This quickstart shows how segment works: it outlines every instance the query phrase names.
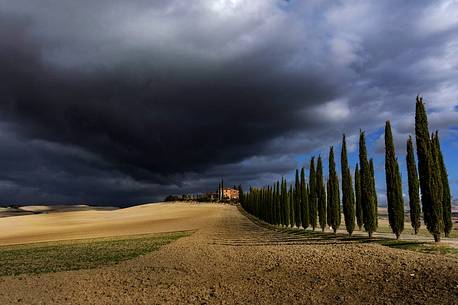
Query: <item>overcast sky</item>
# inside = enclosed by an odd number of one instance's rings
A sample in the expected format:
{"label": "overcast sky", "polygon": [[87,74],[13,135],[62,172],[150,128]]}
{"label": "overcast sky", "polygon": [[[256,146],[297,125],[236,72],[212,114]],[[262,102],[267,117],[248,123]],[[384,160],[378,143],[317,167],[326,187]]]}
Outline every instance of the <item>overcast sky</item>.
{"label": "overcast sky", "polygon": [[[367,131],[370,157],[376,158],[378,196],[384,201],[383,129],[385,120],[391,120],[405,185],[405,141],[412,130],[416,95],[421,94],[425,100],[432,130],[439,129],[453,194],[458,195],[458,1],[343,1],[189,0],[123,1],[101,0],[0,0],[0,203],[56,203],[129,204],[159,200],[168,194],[214,190],[221,177],[229,184],[265,185],[303,165],[313,153],[327,156],[328,146],[335,145],[339,153],[341,133],[347,133],[350,148],[355,148],[359,127]],[[355,150],[350,155],[352,170],[356,164]]]}

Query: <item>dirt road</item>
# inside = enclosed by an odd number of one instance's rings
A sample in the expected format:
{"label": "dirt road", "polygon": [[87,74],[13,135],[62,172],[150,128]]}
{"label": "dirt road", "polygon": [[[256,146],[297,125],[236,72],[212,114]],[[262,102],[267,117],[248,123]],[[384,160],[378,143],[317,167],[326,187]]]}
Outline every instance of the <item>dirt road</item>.
{"label": "dirt road", "polygon": [[[458,304],[458,263],[456,259],[389,248],[374,244],[356,244],[339,242],[306,240],[302,237],[282,234],[257,226],[240,213],[236,207],[207,205],[202,215],[193,214],[193,218],[186,218],[194,225],[198,224],[198,229],[194,234],[163,247],[159,251],[113,266],[94,269],[28,276],[0,277],[0,304],[248,304]],[[176,227],[186,227],[185,220],[181,219]],[[174,228],[170,221],[167,228]]]}

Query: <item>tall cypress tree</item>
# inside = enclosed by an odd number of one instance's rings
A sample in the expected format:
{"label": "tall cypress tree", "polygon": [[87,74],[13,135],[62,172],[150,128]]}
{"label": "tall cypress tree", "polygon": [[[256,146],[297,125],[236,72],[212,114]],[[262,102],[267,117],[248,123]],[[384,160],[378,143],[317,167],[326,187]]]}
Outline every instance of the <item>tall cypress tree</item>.
{"label": "tall cypress tree", "polygon": [[270,224],[274,224],[275,218],[275,209],[273,197],[273,188],[274,187],[270,186],[267,188],[269,189],[268,198],[270,209],[269,222]]}
{"label": "tall cypress tree", "polygon": [[420,219],[420,215],[421,211],[420,208],[419,185],[418,176],[414,154],[413,143],[410,135],[407,144],[407,151],[406,160],[408,177],[409,197],[409,203],[411,224],[414,231],[416,235],[421,224]]}
{"label": "tall cypress tree", "polygon": [[367,151],[365,141],[365,136],[363,131],[360,131],[359,152],[360,165],[361,167],[360,173],[361,191],[361,201],[363,213],[363,222],[365,230],[368,232],[369,237],[372,237],[372,233],[376,230],[377,225],[376,224],[374,195],[373,192],[373,180],[371,176],[370,166],[368,160],[367,155]]}
{"label": "tall cypress tree", "polygon": [[352,180],[348,163],[346,143],[345,133],[342,138],[341,161],[342,188],[342,203],[344,218],[345,223],[347,231],[350,237],[354,231],[355,223],[355,199],[352,184]]}
{"label": "tall cypress tree", "polygon": [[443,217],[444,210],[443,207],[443,193],[442,176],[439,155],[438,146],[437,148],[435,135],[434,132],[431,136],[431,156],[434,170],[433,170],[432,174],[433,186],[437,200],[441,203],[442,217],[441,216],[442,223],[442,232],[444,232],[445,225]]}
{"label": "tall cypress tree", "polygon": [[317,203],[318,207],[318,211],[319,223],[322,230],[323,231],[325,230],[327,221],[326,206],[326,190],[324,185],[323,176],[323,168],[321,156],[319,156],[318,159],[317,164],[316,183]]}
{"label": "tall cypress tree", "polygon": [[[441,204],[442,208],[442,216],[443,214],[443,188],[442,177],[440,160],[439,153],[439,145],[436,144],[437,142],[436,136],[438,135],[437,133],[433,133],[431,136],[431,151],[434,164],[434,168],[435,170],[433,173],[433,177],[435,182],[437,194],[438,199]],[[445,227],[445,223],[443,222],[444,227]],[[443,217],[441,221],[444,221]]]}
{"label": "tall cypress tree", "polygon": [[299,177],[299,173],[298,169],[296,169],[295,178],[295,187],[294,191],[295,197],[294,195],[295,205],[295,223],[297,228],[301,227],[302,225],[302,219],[301,200],[301,190]]}
{"label": "tall cypress tree", "polygon": [[445,236],[449,237],[453,227],[452,215],[451,210],[451,195],[447,171],[441,150],[439,136],[437,130],[434,138],[436,149],[438,157],[438,163],[440,170],[442,186],[442,202],[444,229]]}
{"label": "tall cypress tree", "polygon": [[314,160],[314,157],[312,157],[310,163],[309,184],[309,198],[310,224],[311,226],[314,231],[317,225],[317,215],[318,211],[317,200],[317,192],[316,185],[317,183]]}
{"label": "tall cypress tree", "polygon": [[363,213],[361,199],[361,181],[360,172],[358,164],[356,164],[354,177],[355,181],[355,214],[358,227],[360,231],[361,231],[363,224]]}
{"label": "tall cypress tree", "polygon": [[239,195],[239,201],[242,206],[243,200],[243,195],[244,195],[241,183],[238,187]]}
{"label": "tall cypress tree", "polygon": [[275,212],[276,214],[275,206],[274,195],[275,189],[275,185],[274,183],[271,187],[269,184],[268,189],[269,189],[268,198],[270,208],[270,212],[269,223],[271,224],[275,224]]}
{"label": "tall cypress tree", "polygon": [[437,180],[434,176],[434,172],[437,172],[433,159],[431,149],[431,143],[428,126],[427,116],[422,98],[417,96],[416,102],[415,125],[415,129],[417,152],[419,177],[420,183],[422,208],[424,216],[424,221],[429,232],[433,235],[436,242],[440,242],[440,235],[443,230],[443,214],[442,203],[439,198]]}
{"label": "tall cypress tree", "polygon": [[444,200],[443,202],[444,189],[442,183],[442,173],[441,166],[439,158],[439,152],[436,138],[436,134],[432,133],[431,136],[431,156],[434,164],[433,179],[434,188],[436,192],[437,200],[440,202],[442,211],[442,219],[441,217],[442,225],[442,232],[445,232],[444,211]]}
{"label": "tall cypress tree", "polygon": [[331,190],[332,188],[331,181],[328,179],[326,182],[326,196],[327,200],[326,201],[327,205],[326,210],[326,221],[327,225],[331,228],[332,224],[332,219],[330,203],[331,204],[330,198],[332,196],[329,194],[333,191]]}
{"label": "tall cypress tree", "polygon": [[373,162],[373,160],[371,157],[370,162],[370,168],[371,184],[373,197],[374,203],[374,213],[375,224],[377,228],[378,226],[378,202],[375,183],[375,174]]}
{"label": "tall cypress tree", "polygon": [[288,190],[287,186],[286,179],[283,179],[284,203],[284,223],[283,223],[285,227],[289,227],[290,225],[290,217],[289,198]]}
{"label": "tall cypress tree", "polygon": [[219,183],[218,186],[218,201],[221,200],[221,183]]}
{"label": "tall cypress tree", "polygon": [[277,213],[276,196],[276,183],[273,183],[272,188],[271,186],[272,193],[271,193],[272,211],[272,220],[271,224],[277,225]]}
{"label": "tall cypress tree", "polygon": [[277,213],[277,225],[281,226],[282,224],[282,217],[281,202],[281,198],[280,194],[281,194],[280,186],[280,182],[278,181],[277,180],[276,187],[276,195]]}
{"label": "tall cypress tree", "polygon": [[270,186],[267,186],[267,188],[264,188],[264,196],[263,201],[265,208],[265,216],[266,222],[271,223],[272,219],[272,218],[271,191]]}
{"label": "tall cypress tree", "polygon": [[221,200],[224,200],[224,181],[222,178],[221,183]]}
{"label": "tall cypress tree", "polygon": [[280,225],[282,228],[285,224],[285,200],[284,202],[285,195],[283,185],[283,176],[280,182],[280,184],[279,192],[280,192],[279,196],[280,208]]}
{"label": "tall cypress tree", "polygon": [[292,184],[290,184],[288,194],[288,201],[290,212],[290,227],[294,227],[294,218],[295,220],[294,213],[294,208],[293,210],[294,204],[294,193],[293,189]]}
{"label": "tall cypress tree", "polygon": [[289,202],[290,218],[290,226],[291,228],[295,227],[295,202],[293,184],[291,183],[289,188],[290,188],[289,194],[290,198]]}
{"label": "tall cypress tree", "polygon": [[302,167],[301,172],[300,184],[301,194],[301,205],[302,216],[301,218],[302,222],[302,226],[305,230],[309,225],[309,213],[308,196],[307,187],[306,189],[305,172],[304,167]]}
{"label": "tall cypress tree", "polygon": [[402,193],[402,186],[400,173],[395,151],[390,122],[386,120],[385,133],[385,170],[387,193],[388,214],[389,222],[392,232],[396,235],[396,239],[398,239],[404,228],[404,207]]}
{"label": "tall cypress tree", "polygon": [[339,187],[339,183],[336,171],[334,157],[334,151],[332,145],[329,154],[329,185],[328,200],[329,204],[328,204],[330,211],[328,211],[330,218],[330,225],[334,232],[334,234],[339,227],[341,222],[340,200]]}
{"label": "tall cypress tree", "polygon": [[268,214],[269,212],[268,218],[268,222],[271,224],[275,223],[274,222],[274,207],[273,194],[273,190],[271,186],[269,185],[267,189],[267,198],[269,209]]}

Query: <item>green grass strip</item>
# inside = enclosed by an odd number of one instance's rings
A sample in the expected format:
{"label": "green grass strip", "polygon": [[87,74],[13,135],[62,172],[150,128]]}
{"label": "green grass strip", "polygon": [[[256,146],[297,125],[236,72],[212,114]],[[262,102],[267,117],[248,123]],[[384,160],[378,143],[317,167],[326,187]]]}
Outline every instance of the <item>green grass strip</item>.
{"label": "green grass strip", "polygon": [[173,232],[169,233],[139,235],[135,235],[116,237],[62,241],[4,246],[0,246],[0,276],[27,274],[35,274],[95,268],[101,266],[111,265],[140,256],[159,249],[160,247],[178,239],[192,234],[192,232]]}

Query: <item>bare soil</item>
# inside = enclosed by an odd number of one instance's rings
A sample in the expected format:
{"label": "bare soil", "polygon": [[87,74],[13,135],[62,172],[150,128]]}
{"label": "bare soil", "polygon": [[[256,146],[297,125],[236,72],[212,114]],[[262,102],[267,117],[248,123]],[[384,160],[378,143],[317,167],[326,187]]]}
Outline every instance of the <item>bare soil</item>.
{"label": "bare soil", "polygon": [[[364,244],[331,240],[318,240],[277,232],[256,225],[238,211],[237,206],[207,205],[166,205],[146,208],[149,214],[156,218],[150,222],[153,230],[159,230],[160,225],[154,225],[160,215],[159,210],[172,211],[178,206],[181,217],[171,218],[164,222],[168,230],[180,230],[185,227],[197,229],[195,233],[163,247],[157,251],[116,265],[88,270],[71,271],[36,275],[0,277],[0,304],[251,304],[458,304],[458,260],[451,257],[394,249],[375,244]],[[143,232],[145,227],[133,224]],[[183,209],[187,209],[190,217],[186,217]]]}

